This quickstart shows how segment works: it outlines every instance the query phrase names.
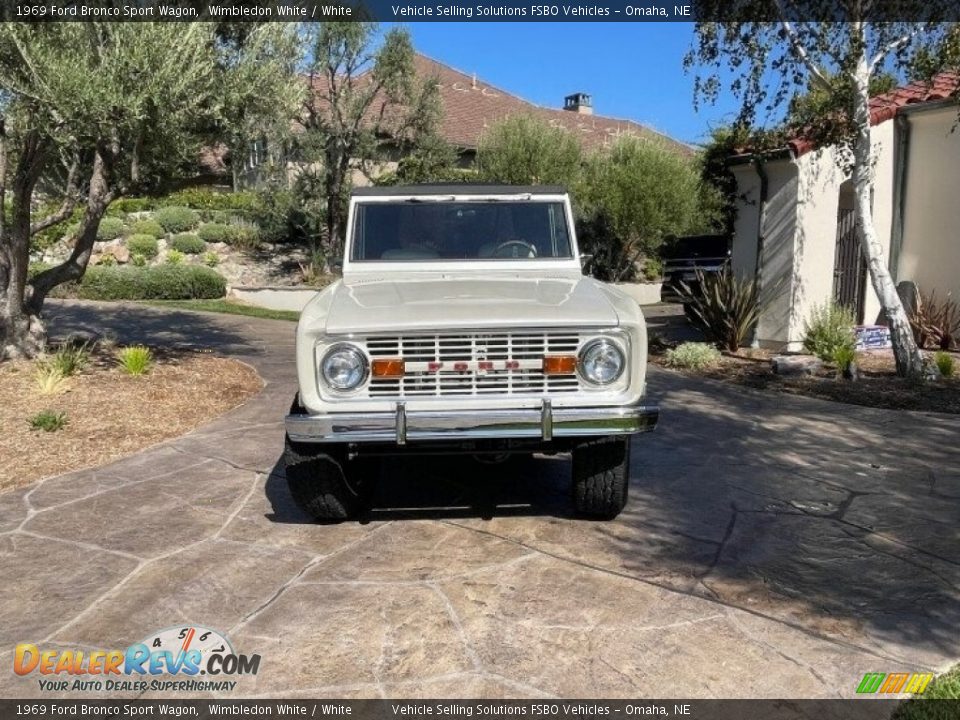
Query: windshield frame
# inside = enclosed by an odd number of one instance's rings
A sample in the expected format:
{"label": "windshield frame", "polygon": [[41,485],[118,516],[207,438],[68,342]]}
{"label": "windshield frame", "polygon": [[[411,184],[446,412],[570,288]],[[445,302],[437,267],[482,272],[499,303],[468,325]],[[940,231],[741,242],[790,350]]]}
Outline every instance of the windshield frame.
{"label": "windshield frame", "polygon": [[[474,194],[413,195],[407,194],[367,196],[353,196],[350,201],[346,228],[343,261],[344,276],[350,272],[444,272],[468,270],[474,272],[497,270],[575,270],[581,274],[581,264],[572,211],[568,196],[562,193]],[[367,204],[409,202],[425,203],[480,202],[519,202],[561,203],[564,209],[571,256],[559,258],[554,257],[478,259],[433,260],[425,262],[421,259],[401,260],[351,260],[358,206]]]}

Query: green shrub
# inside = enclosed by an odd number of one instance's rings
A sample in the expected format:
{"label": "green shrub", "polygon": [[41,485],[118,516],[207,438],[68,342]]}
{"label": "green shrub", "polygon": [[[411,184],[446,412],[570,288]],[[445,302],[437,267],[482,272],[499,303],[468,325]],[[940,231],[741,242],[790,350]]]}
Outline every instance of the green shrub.
{"label": "green shrub", "polygon": [[94,267],[88,269],[75,293],[82,299],[107,300],[137,300],[160,299],[178,300],[189,299],[212,299],[224,297],[226,290],[226,280],[217,272],[207,267],[186,265],[158,265],[143,267],[112,267],[108,268]]}
{"label": "green shrub", "polygon": [[939,351],[934,354],[934,361],[942,377],[949,378],[953,376],[955,367],[955,362],[953,356],[949,353],[945,351]]}
{"label": "green shrub", "polygon": [[85,343],[80,345],[65,345],[50,356],[37,362],[39,366],[51,368],[58,372],[65,377],[71,376],[87,367],[90,362],[90,355],[88,347]]}
{"label": "green shrub", "polygon": [[752,278],[739,278],[726,266],[721,272],[705,273],[697,269],[695,282],[691,285],[680,282],[680,293],[688,318],[712,341],[723,348],[736,353],[756,323],[762,308],[759,296],[759,287]]}
{"label": "green shrub", "polygon": [[173,249],[185,254],[200,254],[206,250],[206,243],[197,234],[191,233],[181,233],[172,237],[171,244]]}
{"label": "green shrub", "polygon": [[142,267],[146,266],[147,262],[146,258],[143,254],[139,253],[133,253],[131,256],[131,262],[133,266],[138,267]]}
{"label": "green shrub", "polygon": [[151,369],[153,362],[153,357],[150,348],[140,345],[123,348],[117,352],[117,362],[121,370],[128,375],[137,376],[144,375]]}
{"label": "green shrub", "polygon": [[155,258],[159,251],[158,242],[157,237],[147,234],[135,234],[128,238],[126,242],[127,247],[132,254],[137,254],[141,255],[145,258]]}
{"label": "green shrub", "polygon": [[663,279],[663,273],[664,267],[661,259],[654,257],[647,257],[644,262],[642,268],[642,274],[644,279],[651,282],[657,281]]}
{"label": "green shrub", "polygon": [[141,235],[148,235],[157,238],[163,237],[166,233],[162,225],[154,219],[142,219],[133,223],[131,227],[132,234]]}
{"label": "green shrub", "polygon": [[116,257],[110,253],[106,253],[99,256],[96,264],[100,266],[112,266],[117,264]]}
{"label": "green shrub", "polygon": [[153,198],[141,197],[135,197],[131,198],[122,198],[113,202],[109,207],[110,214],[125,214],[138,212],[142,212],[154,209],[157,205],[157,201]]}
{"label": "green shrub", "polygon": [[202,213],[202,215],[206,222],[213,224],[219,224],[224,225],[229,224],[232,216],[230,212],[221,210],[209,210]]}
{"label": "green shrub", "polygon": [[65,412],[57,412],[48,409],[40,412],[27,420],[31,430],[42,430],[46,432],[54,432],[60,430],[66,426],[68,422],[67,417]]}
{"label": "green shrub", "polygon": [[235,232],[232,225],[216,222],[211,222],[200,226],[196,234],[204,241],[213,243],[218,242],[229,242]]}
{"label": "green shrub", "polygon": [[179,265],[183,264],[185,257],[184,253],[176,249],[170,249],[166,255],[165,262],[169,265]]}
{"label": "green shrub", "polygon": [[666,351],[666,364],[671,367],[699,370],[714,366],[720,361],[721,355],[715,346],[709,343],[686,342],[675,348]]}
{"label": "green shrub", "polygon": [[215,252],[209,251],[204,253],[203,260],[204,265],[211,267],[216,267],[219,263],[219,256]]}
{"label": "green shrub", "polygon": [[839,375],[846,374],[856,360],[856,352],[854,344],[849,345],[840,345],[835,348],[831,359],[836,366]]}
{"label": "green shrub", "polygon": [[230,226],[232,230],[231,234],[226,242],[236,249],[243,251],[252,251],[258,248],[260,241],[260,229],[256,224],[240,220],[235,220]]}
{"label": "green shrub", "polygon": [[826,362],[833,362],[838,352],[843,352],[848,348],[852,350],[855,346],[855,336],[854,331],[855,319],[851,309],[832,303],[816,306],[805,326],[804,349]]}
{"label": "green shrub", "polygon": [[258,199],[254,193],[245,191],[233,192],[224,192],[208,187],[190,187],[174,192],[161,201],[166,205],[176,205],[188,207],[196,210],[215,211],[238,211],[244,213],[256,211],[258,204]]}
{"label": "green shrub", "polygon": [[176,233],[187,231],[196,228],[199,223],[199,216],[195,211],[187,207],[175,206],[170,206],[161,208],[154,213],[154,218],[167,232]]}
{"label": "green shrub", "polygon": [[125,230],[125,226],[122,219],[114,217],[105,217],[101,219],[98,227],[96,236],[98,241],[108,241],[113,240],[121,236]]}

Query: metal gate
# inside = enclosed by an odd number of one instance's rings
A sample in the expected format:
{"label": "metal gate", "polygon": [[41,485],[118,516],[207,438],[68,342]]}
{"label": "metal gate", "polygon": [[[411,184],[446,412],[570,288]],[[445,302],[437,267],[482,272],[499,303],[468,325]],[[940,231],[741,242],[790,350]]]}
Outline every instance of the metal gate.
{"label": "metal gate", "polygon": [[865,290],[866,286],[866,265],[857,236],[857,222],[854,210],[841,209],[838,214],[833,289],[834,299],[837,304],[851,308],[858,323],[863,323]]}

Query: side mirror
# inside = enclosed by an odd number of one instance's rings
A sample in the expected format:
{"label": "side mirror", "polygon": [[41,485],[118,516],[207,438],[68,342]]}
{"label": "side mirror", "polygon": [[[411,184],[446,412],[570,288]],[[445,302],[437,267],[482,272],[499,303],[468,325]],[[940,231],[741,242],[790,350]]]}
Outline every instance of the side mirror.
{"label": "side mirror", "polygon": [[331,261],[330,266],[331,270],[334,274],[338,276],[342,276],[343,270],[343,260],[338,258]]}
{"label": "side mirror", "polygon": [[592,261],[594,257],[594,255],[590,253],[581,253],[579,257],[580,262],[582,270],[586,271],[586,269]]}

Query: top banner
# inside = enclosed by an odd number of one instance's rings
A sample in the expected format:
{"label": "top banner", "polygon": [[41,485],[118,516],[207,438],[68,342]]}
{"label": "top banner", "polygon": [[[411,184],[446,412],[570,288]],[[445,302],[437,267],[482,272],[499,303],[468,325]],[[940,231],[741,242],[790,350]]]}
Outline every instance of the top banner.
{"label": "top banner", "polygon": [[[677,22],[737,20],[772,21],[776,20],[838,22],[852,20],[847,0],[702,0],[665,2],[654,0],[586,0],[571,3],[545,4],[543,0],[345,0],[341,2],[317,0],[269,0],[260,2],[248,0],[4,0],[0,13],[0,20],[17,22],[79,22],[102,21],[129,22],[321,22],[327,20],[405,22]],[[942,22],[960,20],[960,3],[944,0],[876,0],[869,4],[869,17],[860,18],[872,22]]]}

